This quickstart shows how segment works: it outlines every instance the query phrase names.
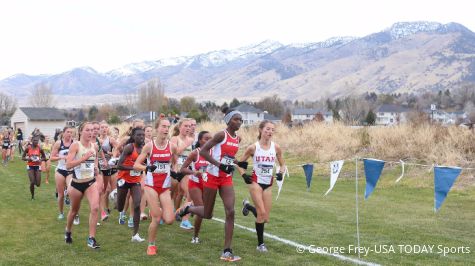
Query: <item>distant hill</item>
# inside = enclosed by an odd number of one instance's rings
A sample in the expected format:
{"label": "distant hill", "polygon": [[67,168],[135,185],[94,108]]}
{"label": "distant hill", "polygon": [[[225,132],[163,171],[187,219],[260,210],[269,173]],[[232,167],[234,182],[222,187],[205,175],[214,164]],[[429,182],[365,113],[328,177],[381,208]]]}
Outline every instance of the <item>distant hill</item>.
{"label": "distant hill", "polygon": [[285,45],[272,41],[267,41],[234,50],[221,50],[193,56],[172,58],[130,64],[106,73],[100,73],[89,67],[76,68],[60,74],[35,76],[18,74],[0,81],[0,90],[10,92],[21,98],[28,95],[30,89],[39,83],[49,84],[57,95],[96,95],[129,93],[150,78],[159,77],[165,86],[167,94],[177,96],[192,95],[199,99],[230,99],[234,97],[251,99],[258,99],[265,95],[279,94],[284,99],[315,99],[369,91],[380,92],[415,92],[453,88],[464,82],[475,82],[475,34],[464,26],[456,23],[442,24],[434,22],[399,22],[382,31],[361,38],[347,37],[335,37],[323,42]]}

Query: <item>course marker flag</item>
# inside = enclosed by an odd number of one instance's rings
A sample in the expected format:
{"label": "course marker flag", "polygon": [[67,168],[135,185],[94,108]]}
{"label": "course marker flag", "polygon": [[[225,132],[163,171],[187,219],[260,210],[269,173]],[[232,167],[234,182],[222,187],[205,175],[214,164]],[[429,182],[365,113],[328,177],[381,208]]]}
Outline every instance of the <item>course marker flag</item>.
{"label": "course marker flag", "polygon": [[301,167],[303,167],[306,178],[307,187],[307,191],[309,191],[312,179],[313,173],[313,164],[305,164]]}
{"label": "course marker flag", "polygon": [[343,160],[338,160],[340,161],[336,161],[330,162],[330,170],[331,176],[330,183],[330,187],[326,193],[323,195],[325,196],[332,190],[339,176],[341,170],[343,166],[344,162]]}
{"label": "course marker flag", "polygon": [[374,189],[375,188],[380,176],[385,163],[385,161],[374,159],[368,158],[363,160],[364,162],[364,169],[366,180],[365,199],[366,199],[370,196]]}
{"label": "course marker flag", "polygon": [[462,169],[457,167],[435,166],[434,169],[434,211],[437,212],[446,198],[448,193],[453,185],[455,181],[460,174]]}

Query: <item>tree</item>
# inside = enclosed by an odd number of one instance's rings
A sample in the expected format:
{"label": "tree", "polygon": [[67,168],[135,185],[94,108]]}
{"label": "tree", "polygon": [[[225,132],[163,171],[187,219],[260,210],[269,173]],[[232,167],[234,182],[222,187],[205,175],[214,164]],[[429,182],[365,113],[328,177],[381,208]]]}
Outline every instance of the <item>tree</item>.
{"label": "tree", "polygon": [[196,101],[194,97],[190,96],[185,96],[180,99],[180,108],[182,112],[187,112],[188,114],[191,110],[196,108]]}
{"label": "tree", "polygon": [[324,122],[325,120],[325,119],[322,113],[320,112],[318,112],[315,116],[313,120],[317,122]]}
{"label": "tree", "polygon": [[354,97],[349,97],[345,98],[342,105],[343,117],[344,122],[348,124],[358,124],[362,121],[364,117],[367,112],[367,105],[365,105],[361,99]]}
{"label": "tree", "polygon": [[283,124],[288,125],[292,123],[292,114],[290,110],[288,108],[284,113],[283,117],[282,118],[282,122]]}
{"label": "tree", "polygon": [[31,106],[36,107],[52,107],[54,103],[54,98],[52,89],[47,85],[43,83],[34,87],[31,93],[29,100]]}
{"label": "tree", "polygon": [[165,95],[163,86],[158,78],[155,78],[148,81],[144,84],[139,87],[137,94],[138,110],[145,112],[150,111],[155,111],[158,113],[160,113],[167,103]]}
{"label": "tree", "polygon": [[91,121],[95,120],[97,115],[99,111],[97,107],[94,105],[90,107],[88,113],[88,120]]}
{"label": "tree", "polygon": [[14,112],[16,108],[16,101],[14,97],[0,92],[0,125],[4,125],[8,124],[9,121],[11,116]]}
{"label": "tree", "polygon": [[279,96],[275,94],[275,95],[267,97],[265,97],[259,101],[257,103],[257,107],[264,111],[266,111],[271,114],[277,117],[281,117],[284,113],[284,106],[282,101],[279,97]]}
{"label": "tree", "polygon": [[374,125],[376,120],[376,114],[371,110],[369,110],[366,116],[365,121],[367,125]]}
{"label": "tree", "polygon": [[239,100],[235,98],[234,97],[230,104],[230,108],[233,108],[239,106],[240,104]]}

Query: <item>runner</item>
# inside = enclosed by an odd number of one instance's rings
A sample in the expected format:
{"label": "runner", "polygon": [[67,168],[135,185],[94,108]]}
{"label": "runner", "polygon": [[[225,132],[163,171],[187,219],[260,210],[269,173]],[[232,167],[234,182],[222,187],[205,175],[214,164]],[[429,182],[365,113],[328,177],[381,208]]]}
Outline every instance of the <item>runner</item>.
{"label": "runner", "polygon": [[66,160],[66,165],[67,169],[74,169],[72,182],[68,188],[68,193],[71,199],[71,207],[68,214],[65,235],[65,240],[67,244],[72,244],[72,232],[71,232],[73,220],[78,213],[80,208],[81,201],[84,195],[87,197],[90,206],[89,225],[89,236],[87,240],[87,245],[91,248],[96,249],[101,247],[95,238],[99,206],[99,190],[96,178],[98,172],[97,163],[97,155],[98,151],[95,143],[94,132],[94,128],[93,124],[89,122],[84,122],[79,128],[79,141],[73,143],[70,147]]}
{"label": "runner", "polygon": [[221,255],[221,259],[227,261],[237,261],[242,258],[233,254],[231,247],[234,225],[234,211],[235,195],[233,186],[232,175],[234,168],[233,164],[236,163],[235,156],[239,148],[240,139],[236,133],[242,124],[242,114],[238,111],[226,108],[222,111],[225,112],[224,120],[227,126],[226,129],[217,133],[201,148],[200,153],[210,164],[207,169],[207,174],[203,177],[204,183],[203,198],[204,206],[191,206],[187,205],[177,212],[181,217],[189,213],[193,213],[207,219],[211,219],[218,190],[223,202],[225,210],[225,234],[224,249]]}
{"label": "runner", "polygon": [[11,140],[10,134],[8,130],[9,129],[5,129],[1,137],[2,143],[2,162],[4,166],[6,166],[8,162],[9,159]]}
{"label": "runner", "polygon": [[73,128],[67,125],[63,130],[60,136],[58,141],[56,141],[52,148],[51,161],[58,161],[55,173],[55,179],[56,189],[58,196],[58,209],[59,211],[58,220],[64,219],[63,208],[64,208],[64,204],[69,205],[70,201],[67,195],[67,186],[70,182],[72,177],[72,172],[66,168],[66,158],[69,152],[69,148],[73,142],[72,138],[73,132]]}
{"label": "runner", "polygon": [[[174,220],[173,205],[170,193],[171,178],[171,174],[177,174],[171,172],[172,167],[176,167],[176,146],[167,140],[169,132],[170,124],[168,120],[164,119],[159,119],[156,123],[157,139],[145,145],[137,159],[134,165],[134,170],[147,172],[145,183],[145,193],[150,210],[152,220],[149,226],[148,235],[148,242],[147,255],[156,255],[157,250],[155,242],[158,225],[161,218],[167,224],[172,224]],[[147,165],[142,165],[147,158]]]}
{"label": "runner", "polygon": [[[192,145],[195,139],[189,136],[190,132],[191,120],[192,119],[186,118],[180,120],[174,128],[173,135],[169,142],[173,143],[177,148],[177,153],[179,154],[177,163],[179,168],[181,167],[192,150]],[[188,193],[188,175],[179,181],[172,181],[172,198],[174,202],[175,209],[179,209],[182,203],[183,197],[185,197],[186,203],[190,202],[191,200]],[[193,227],[189,221],[189,214],[181,218],[182,220],[179,226],[184,229],[189,230],[193,229]]]}
{"label": "runner", "polygon": [[[188,183],[188,187],[190,196],[194,206],[203,206],[203,176],[206,172],[206,169],[209,164],[204,157],[199,155],[200,149],[206,142],[212,138],[211,134],[207,131],[201,131],[198,135],[198,141],[196,144],[196,149],[192,151],[185,161],[180,170],[180,172],[186,174],[190,176]],[[200,227],[201,227],[202,217],[196,215],[194,223],[194,235],[192,238],[191,243],[196,244],[200,243],[199,237]],[[189,168],[191,165],[191,169]]]}
{"label": "runner", "polygon": [[32,144],[27,146],[22,156],[22,160],[27,161],[27,169],[28,175],[30,182],[30,186],[31,200],[34,200],[34,186],[39,187],[41,183],[41,173],[40,169],[41,161],[46,160],[44,151],[40,148],[39,142],[40,136],[33,136],[31,140]]}
{"label": "runner", "polygon": [[[271,121],[265,120],[259,124],[259,130],[258,141],[247,148],[239,164],[240,167],[238,169],[248,186],[251,197],[255,205],[255,207],[250,204],[248,200],[244,200],[242,212],[244,216],[247,216],[250,210],[256,218],[255,226],[257,235],[258,243],[256,250],[260,252],[267,252],[268,250],[264,243],[264,224],[269,222],[269,215],[271,210],[272,202],[273,169],[277,159],[281,169],[279,173],[276,173],[276,179],[280,181],[282,180],[285,167],[280,146],[272,141],[275,129],[275,125]],[[251,176],[244,173],[247,168],[247,161],[249,157],[253,157],[253,171]]]}
{"label": "runner", "polygon": [[23,133],[21,129],[22,128],[18,128],[17,130],[16,139],[17,139],[18,151],[19,155],[21,155],[23,151],[23,145],[22,147],[23,143],[22,144],[23,140]]}
{"label": "runner", "polygon": [[146,239],[141,238],[138,233],[140,220],[140,204],[142,196],[141,187],[142,172],[134,170],[133,166],[144,145],[144,130],[141,128],[134,128],[131,133],[131,137],[125,146],[118,163],[118,169],[119,169],[117,185],[117,208],[119,212],[119,225],[123,219],[124,220],[125,213],[123,211],[128,192],[130,192],[132,199],[134,212],[133,221],[134,228],[131,240],[133,242],[142,242]]}
{"label": "runner", "polygon": [[105,121],[100,123],[100,133],[99,140],[102,150],[104,154],[105,161],[100,158],[99,161],[99,169],[101,170],[103,178],[103,189],[102,187],[103,194],[101,197],[101,220],[104,221],[108,219],[110,213],[108,196],[110,192],[116,188],[116,177],[117,169],[110,166],[108,162],[112,157],[112,153],[113,147],[117,145],[116,140],[112,137],[110,137],[109,126]]}
{"label": "runner", "polygon": [[49,138],[48,136],[45,136],[45,140],[41,145],[42,150],[45,152],[46,160],[42,162],[41,167],[41,171],[45,173],[45,184],[49,184],[49,178],[51,165],[50,158],[52,147],[52,145],[54,144],[50,143]]}

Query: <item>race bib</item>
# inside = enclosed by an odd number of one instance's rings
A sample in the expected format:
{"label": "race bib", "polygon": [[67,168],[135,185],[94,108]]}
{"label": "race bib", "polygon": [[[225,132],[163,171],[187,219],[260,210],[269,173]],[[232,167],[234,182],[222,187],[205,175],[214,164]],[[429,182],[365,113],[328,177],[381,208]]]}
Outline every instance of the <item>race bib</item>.
{"label": "race bib", "polygon": [[50,153],[47,153],[45,154],[46,158],[50,158]]}
{"label": "race bib", "polygon": [[181,155],[178,157],[178,161],[177,164],[182,165],[184,164],[187,158],[187,156]]}
{"label": "race bib", "polygon": [[153,174],[154,173],[169,173],[170,169],[170,163],[168,162],[163,162],[155,161],[153,164],[158,167],[154,170]]}
{"label": "race bib", "polygon": [[229,156],[225,155],[221,160],[220,163],[226,165],[233,165],[234,161],[234,157]]}
{"label": "race bib", "polygon": [[117,184],[120,188],[121,187],[125,184],[125,180],[123,179],[119,179],[117,180]]}
{"label": "race bib", "polygon": [[202,178],[204,182],[207,182],[208,179],[207,174],[205,171],[203,174],[202,172]]}
{"label": "race bib", "polygon": [[141,171],[131,170],[130,171],[130,176],[141,176]]}
{"label": "race bib", "polygon": [[272,176],[273,172],[273,165],[260,164],[259,163],[256,172],[256,174],[257,176],[268,177]]}
{"label": "race bib", "polygon": [[86,161],[80,164],[80,176],[76,177],[79,179],[82,179],[91,178],[94,176],[94,172],[95,160],[86,160]]}
{"label": "race bib", "polygon": [[39,156],[35,155],[32,155],[31,157],[31,161],[36,162],[38,162],[40,160]]}

